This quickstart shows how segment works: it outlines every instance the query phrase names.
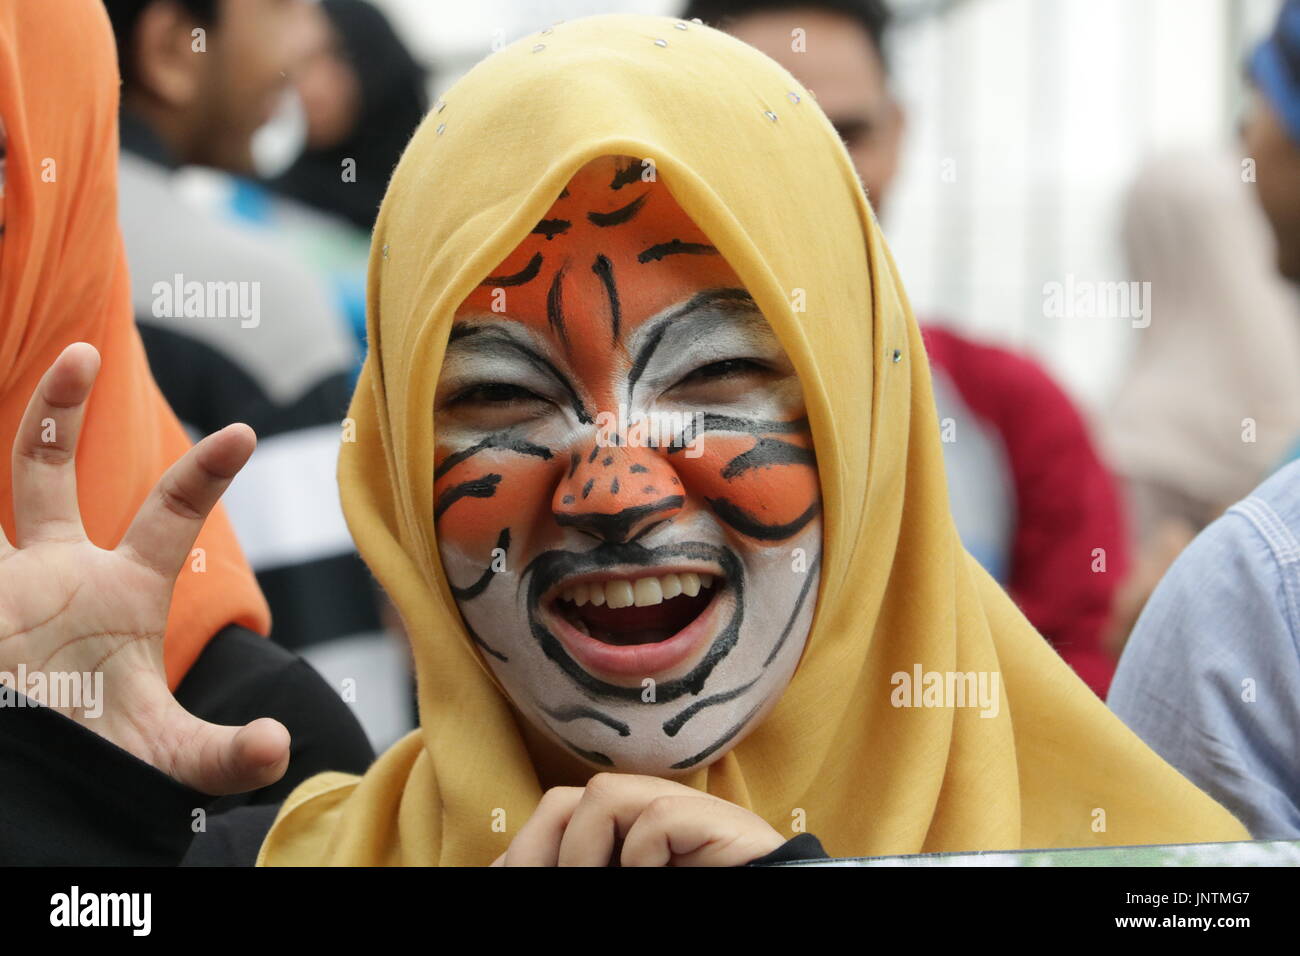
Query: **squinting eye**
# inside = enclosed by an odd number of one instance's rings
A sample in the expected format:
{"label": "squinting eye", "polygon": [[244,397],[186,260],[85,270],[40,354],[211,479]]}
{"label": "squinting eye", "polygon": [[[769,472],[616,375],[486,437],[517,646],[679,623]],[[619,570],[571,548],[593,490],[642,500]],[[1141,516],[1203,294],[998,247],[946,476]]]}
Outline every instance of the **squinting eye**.
{"label": "squinting eye", "polygon": [[750,359],[727,359],[703,366],[690,373],[679,381],[675,387],[700,384],[747,375],[760,374],[770,371],[768,367],[757,361]]}
{"label": "squinting eye", "polygon": [[477,404],[498,406],[520,404],[533,401],[541,402],[546,401],[524,387],[502,383],[486,383],[469,387],[456,394],[452,399],[447,402],[447,407]]}

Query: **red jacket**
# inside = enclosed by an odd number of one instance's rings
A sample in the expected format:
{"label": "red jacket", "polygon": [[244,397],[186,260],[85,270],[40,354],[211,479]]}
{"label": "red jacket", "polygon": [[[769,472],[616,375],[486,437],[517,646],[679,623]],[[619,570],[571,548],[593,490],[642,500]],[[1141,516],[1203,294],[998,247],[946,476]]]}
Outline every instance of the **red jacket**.
{"label": "red jacket", "polygon": [[[1070,399],[1036,362],[1000,348],[971,342],[945,329],[927,326],[923,330],[931,365],[954,385],[970,411],[1002,437],[1011,471],[1016,513],[1006,588],[1028,619],[1100,697],[1105,698],[1116,665],[1101,643],[1114,596],[1128,568],[1127,542],[1119,496],[1114,481],[1095,450],[1084,421]],[[1104,571],[1096,570],[1098,553],[1104,554]]]}

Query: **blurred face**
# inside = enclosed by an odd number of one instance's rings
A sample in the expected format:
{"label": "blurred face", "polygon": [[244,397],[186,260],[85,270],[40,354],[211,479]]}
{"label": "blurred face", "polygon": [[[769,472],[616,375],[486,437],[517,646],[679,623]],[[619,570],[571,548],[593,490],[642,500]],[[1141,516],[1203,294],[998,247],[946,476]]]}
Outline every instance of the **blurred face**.
{"label": "blurred face", "polygon": [[326,150],[342,142],[355,126],[360,105],[360,86],[356,71],[347,60],[337,32],[326,14],[317,5],[310,5],[305,25],[306,33],[304,42],[308,49],[294,76],[294,84],[304,109],[307,128],[307,148],[314,150]]}
{"label": "blurred face", "polygon": [[883,64],[869,34],[851,18],[832,12],[800,9],[792,3],[791,9],[758,13],[737,19],[728,28],[730,33],[776,60],[814,94],[818,103],[842,137],[872,203],[879,215],[896,171],[902,131],[902,112],[889,91]]}
{"label": "blurred face", "polygon": [[1259,200],[1276,238],[1279,270],[1288,278],[1300,280],[1300,147],[1291,140],[1265,97],[1258,95],[1242,131],[1246,154],[1256,162],[1256,189]]}
{"label": "blurred face", "polygon": [[805,644],[816,594],[822,530],[817,472],[799,379],[770,328],[732,270],[660,183],[643,181],[640,161],[606,156],[581,170],[532,233],[459,308],[437,386],[434,509],[441,558],[464,621],[513,702],[538,731],[594,768],[673,776],[721,757],[759,723],[786,686]]}
{"label": "blurred face", "polygon": [[199,58],[199,72],[191,116],[197,134],[193,143],[195,154],[189,161],[242,172],[252,171],[251,140],[256,130],[270,119],[287,87],[289,76],[305,54],[310,37],[309,17],[320,14],[302,0],[222,0],[207,39],[207,54]]}

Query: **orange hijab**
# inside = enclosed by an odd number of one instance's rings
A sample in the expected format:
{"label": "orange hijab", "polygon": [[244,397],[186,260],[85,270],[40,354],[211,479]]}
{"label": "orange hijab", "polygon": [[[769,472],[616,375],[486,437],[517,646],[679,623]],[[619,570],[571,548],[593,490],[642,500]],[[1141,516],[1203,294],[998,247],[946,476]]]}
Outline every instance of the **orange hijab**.
{"label": "orange hijab", "polygon": [[[103,365],[90,399],[77,453],[78,492],[82,518],[90,539],[101,547],[114,548],[156,480],[191,444],[153,380],[132,315],[126,257],[117,223],[118,77],[111,29],[103,5],[95,0],[0,0],[0,115],[8,141],[0,256],[0,521],[12,541],[14,525],[9,451],[26,404],[45,370],[70,342],[87,341],[99,348]],[[215,633],[232,622],[267,634],[270,613],[220,506],[211,515],[194,547],[204,550],[192,558],[177,580],[164,645],[168,685],[174,689]]]}

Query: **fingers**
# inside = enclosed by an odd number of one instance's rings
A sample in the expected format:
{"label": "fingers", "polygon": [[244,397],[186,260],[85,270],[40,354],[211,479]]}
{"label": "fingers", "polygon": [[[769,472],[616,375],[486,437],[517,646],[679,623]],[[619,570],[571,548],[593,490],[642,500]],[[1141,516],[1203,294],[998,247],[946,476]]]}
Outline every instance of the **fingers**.
{"label": "fingers", "polygon": [[658,798],[648,805],[631,826],[624,841],[619,863],[623,866],[741,866],[761,857],[782,846],[786,839],[764,821],[746,809],[722,800],[698,793],[691,796],[666,796]]}
{"label": "fingers", "polygon": [[561,866],[609,866],[618,840],[625,835],[645,808],[660,797],[694,795],[698,792],[674,782],[648,776],[624,774],[602,773],[591,777],[562,835],[557,862]]}
{"label": "fingers", "polygon": [[523,866],[542,866],[551,867],[557,865],[561,838],[573,812],[583,795],[583,788],[569,787],[557,787],[546,791],[533,814],[512,841],[506,853],[502,865],[510,867]]}
{"label": "fingers", "polygon": [[252,791],[271,785],[283,776],[290,758],[290,735],[282,724],[270,718],[261,718],[239,728],[208,723],[190,715],[177,705],[179,712],[174,718],[184,724],[182,732],[188,739],[185,746],[177,748],[178,758],[171,768],[171,776],[193,789],[213,795],[222,795]]}
{"label": "fingers", "polygon": [[12,455],[12,474],[17,545],[21,547],[36,541],[65,539],[78,540],[84,537],[78,506],[75,461],[77,441],[84,417],[85,405],[100,366],[99,352],[88,343],[75,343],[65,349],[46,372],[31,397],[14,440]]}
{"label": "fingers", "polygon": [[142,505],[118,548],[170,580],[179,573],[209,513],[234,477],[247,461],[256,445],[256,437],[248,425],[234,424],[208,436],[192,448],[165,473]]}

